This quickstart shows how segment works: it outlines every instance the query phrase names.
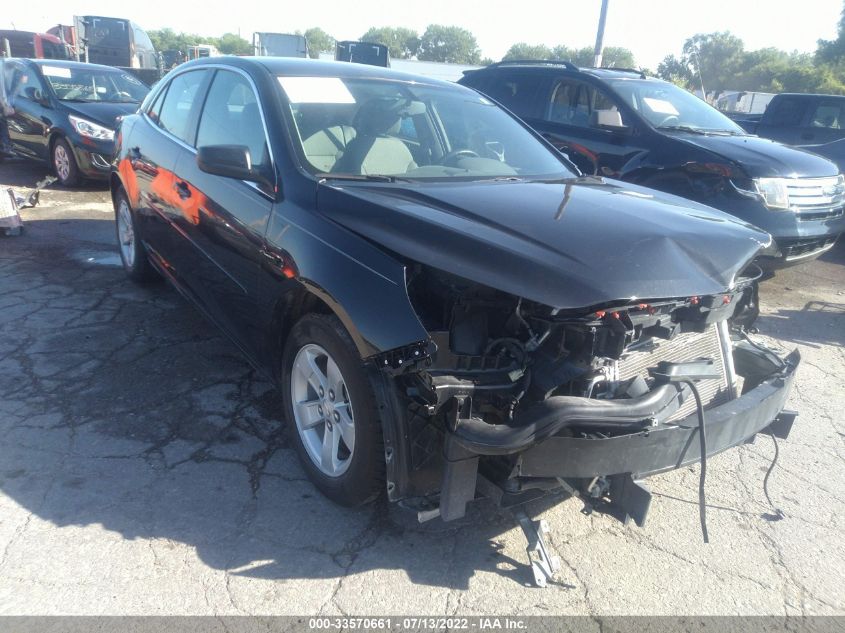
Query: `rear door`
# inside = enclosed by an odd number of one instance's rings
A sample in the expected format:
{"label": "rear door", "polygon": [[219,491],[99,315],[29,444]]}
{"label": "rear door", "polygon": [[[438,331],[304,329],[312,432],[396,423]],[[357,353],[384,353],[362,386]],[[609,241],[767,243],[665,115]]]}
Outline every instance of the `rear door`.
{"label": "rear door", "polygon": [[[190,266],[186,275],[195,294],[200,296],[212,315],[241,345],[251,356],[256,357],[259,341],[258,324],[258,287],[263,241],[274,198],[274,187],[205,173],[199,169],[194,152],[182,152],[176,167],[176,185],[180,193],[180,213],[173,219],[190,242]],[[248,76],[236,70],[216,70],[199,119],[196,147],[220,145],[239,145],[248,147],[253,165],[266,174],[268,182],[273,182],[275,170],[271,158],[262,110],[256,90]]]}
{"label": "rear door", "polygon": [[150,105],[139,123],[133,127],[127,153],[138,191],[140,231],[153,256],[182,286],[187,286],[183,273],[191,266],[184,256],[186,243],[180,232],[183,221],[183,197],[187,192],[179,187],[174,172],[177,162],[183,154],[194,156],[193,144],[200,105],[212,73],[208,70],[194,70],[176,75]]}

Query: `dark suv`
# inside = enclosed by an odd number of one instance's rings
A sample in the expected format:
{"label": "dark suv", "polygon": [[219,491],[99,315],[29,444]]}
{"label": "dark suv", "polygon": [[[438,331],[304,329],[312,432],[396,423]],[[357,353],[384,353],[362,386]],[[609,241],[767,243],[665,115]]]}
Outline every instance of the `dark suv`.
{"label": "dark suv", "polygon": [[567,62],[519,61],[498,63],[466,74],[459,83],[477,89],[516,113],[587,173],[625,180],[689,198],[737,216],[769,232],[776,239],[773,247],[764,253],[766,266],[777,267],[815,258],[832,247],[839,234],[845,231],[845,185],[836,165],[826,159],[769,140],[752,136],[705,102],[674,85],[632,70],[579,68]]}

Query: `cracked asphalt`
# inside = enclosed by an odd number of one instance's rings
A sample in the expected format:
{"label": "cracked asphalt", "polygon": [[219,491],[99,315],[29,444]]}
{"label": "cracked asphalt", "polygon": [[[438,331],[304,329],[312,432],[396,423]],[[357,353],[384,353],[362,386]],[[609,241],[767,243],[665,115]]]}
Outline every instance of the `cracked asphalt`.
{"label": "cracked asphalt", "polygon": [[[804,359],[789,406],[801,412],[770,479],[770,493],[786,518],[777,520],[763,493],[763,478],[775,451],[770,437],[710,459],[707,486],[710,545],[703,545],[698,523],[696,466],[649,479],[655,497],[646,528],[625,527],[604,514],[582,515],[579,501],[548,499],[529,506],[530,514],[551,524],[551,547],[564,561],[558,582],[543,590],[529,587],[523,536],[512,517],[481,501],[458,524],[418,524],[406,510],[380,502],[359,510],[342,509],[323,498],[304,477],[282,425],[280,397],[199,314],[164,283],[142,288],[127,281],[119,267],[109,195],[102,187],[45,190],[40,207],[24,211],[25,234],[0,241],[0,614],[192,614],[396,614],[599,615],[622,614],[845,614],[845,469],[845,242],[816,262],[785,271],[762,285],[761,336],[786,350],[799,346]],[[37,163],[15,162],[0,165],[0,186],[31,187],[44,173]]]}

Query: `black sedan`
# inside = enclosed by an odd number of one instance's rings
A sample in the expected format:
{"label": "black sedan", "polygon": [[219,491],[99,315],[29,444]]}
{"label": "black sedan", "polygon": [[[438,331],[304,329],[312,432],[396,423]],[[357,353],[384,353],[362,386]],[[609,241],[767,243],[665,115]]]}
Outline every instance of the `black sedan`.
{"label": "black sedan", "polygon": [[[318,488],[341,504],[361,504],[385,489],[390,500],[437,499],[443,519],[457,518],[479,489],[507,504],[565,484],[617,501],[640,520],[644,493],[632,479],[686,464],[745,441],[780,416],[793,380],[798,355],[783,359],[739,337],[740,326],[754,311],[754,257],[770,244],[770,235],[709,207],[635,186],[582,174],[521,122],[472,89],[370,66],[294,59],[215,58],[188,63],[171,72],[120,126],[112,188],[120,251],[127,274],[138,282],[162,275],[223,329],[257,367],[278,381],[284,396],[285,415],[305,469]],[[708,438],[704,438],[699,415],[706,415]]]}
{"label": "black sedan", "polygon": [[8,100],[14,111],[7,121],[13,152],[18,155],[48,162],[62,185],[71,186],[85,178],[105,180],[109,177],[115,130],[119,117],[134,112],[149,91],[148,87],[133,76],[119,69],[98,65],[56,60],[0,59],[0,75],[4,78]]}

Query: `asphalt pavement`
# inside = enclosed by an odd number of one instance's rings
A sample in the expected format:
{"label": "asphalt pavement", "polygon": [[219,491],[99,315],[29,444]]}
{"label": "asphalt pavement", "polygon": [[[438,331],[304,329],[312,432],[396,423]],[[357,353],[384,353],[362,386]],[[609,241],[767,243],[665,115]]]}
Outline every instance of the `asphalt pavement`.
{"label": "asphalt pavement", "polygon": [[[626,527],[604,514],[583,515],[580,501],[548,499],[529,506],[530,514],[551,524],[551,548],[564,562],[558,581],[545,589],[532,588],[522,533],[511,515],[481,501],[457,524],[419,523],[407,511],[382,501],[359,510],[342,509],[323,498],[306,479],[282,425],[280,395],[251,369],[231,344],[165,283],[140,288],[126,280],[119,266],[110,198],[102,185],[70,190],[45,189],[40,206],[23,212],[24,234],[0,239],[0,614],[190,614],[194,615],[275,614],[583,614],[845,614],[845,265],[845,241],[817,261],[781,272],[761,286],[760,338],[787,351],[798,346],[804,358],[789,405],[801,413],[788,440],[779,442],[780,457],[769,484],[772,500],[785,516],[779,519],[763,494],[763,479],[775,452],[768,436],[708,460],[709,545],[702,544],[697,509],[697,465],[649,479],[655,497],[645,528]],[[41,165],[20,161],[0,165],[0,186],[14,185],[23,193],[45,174]]]}

